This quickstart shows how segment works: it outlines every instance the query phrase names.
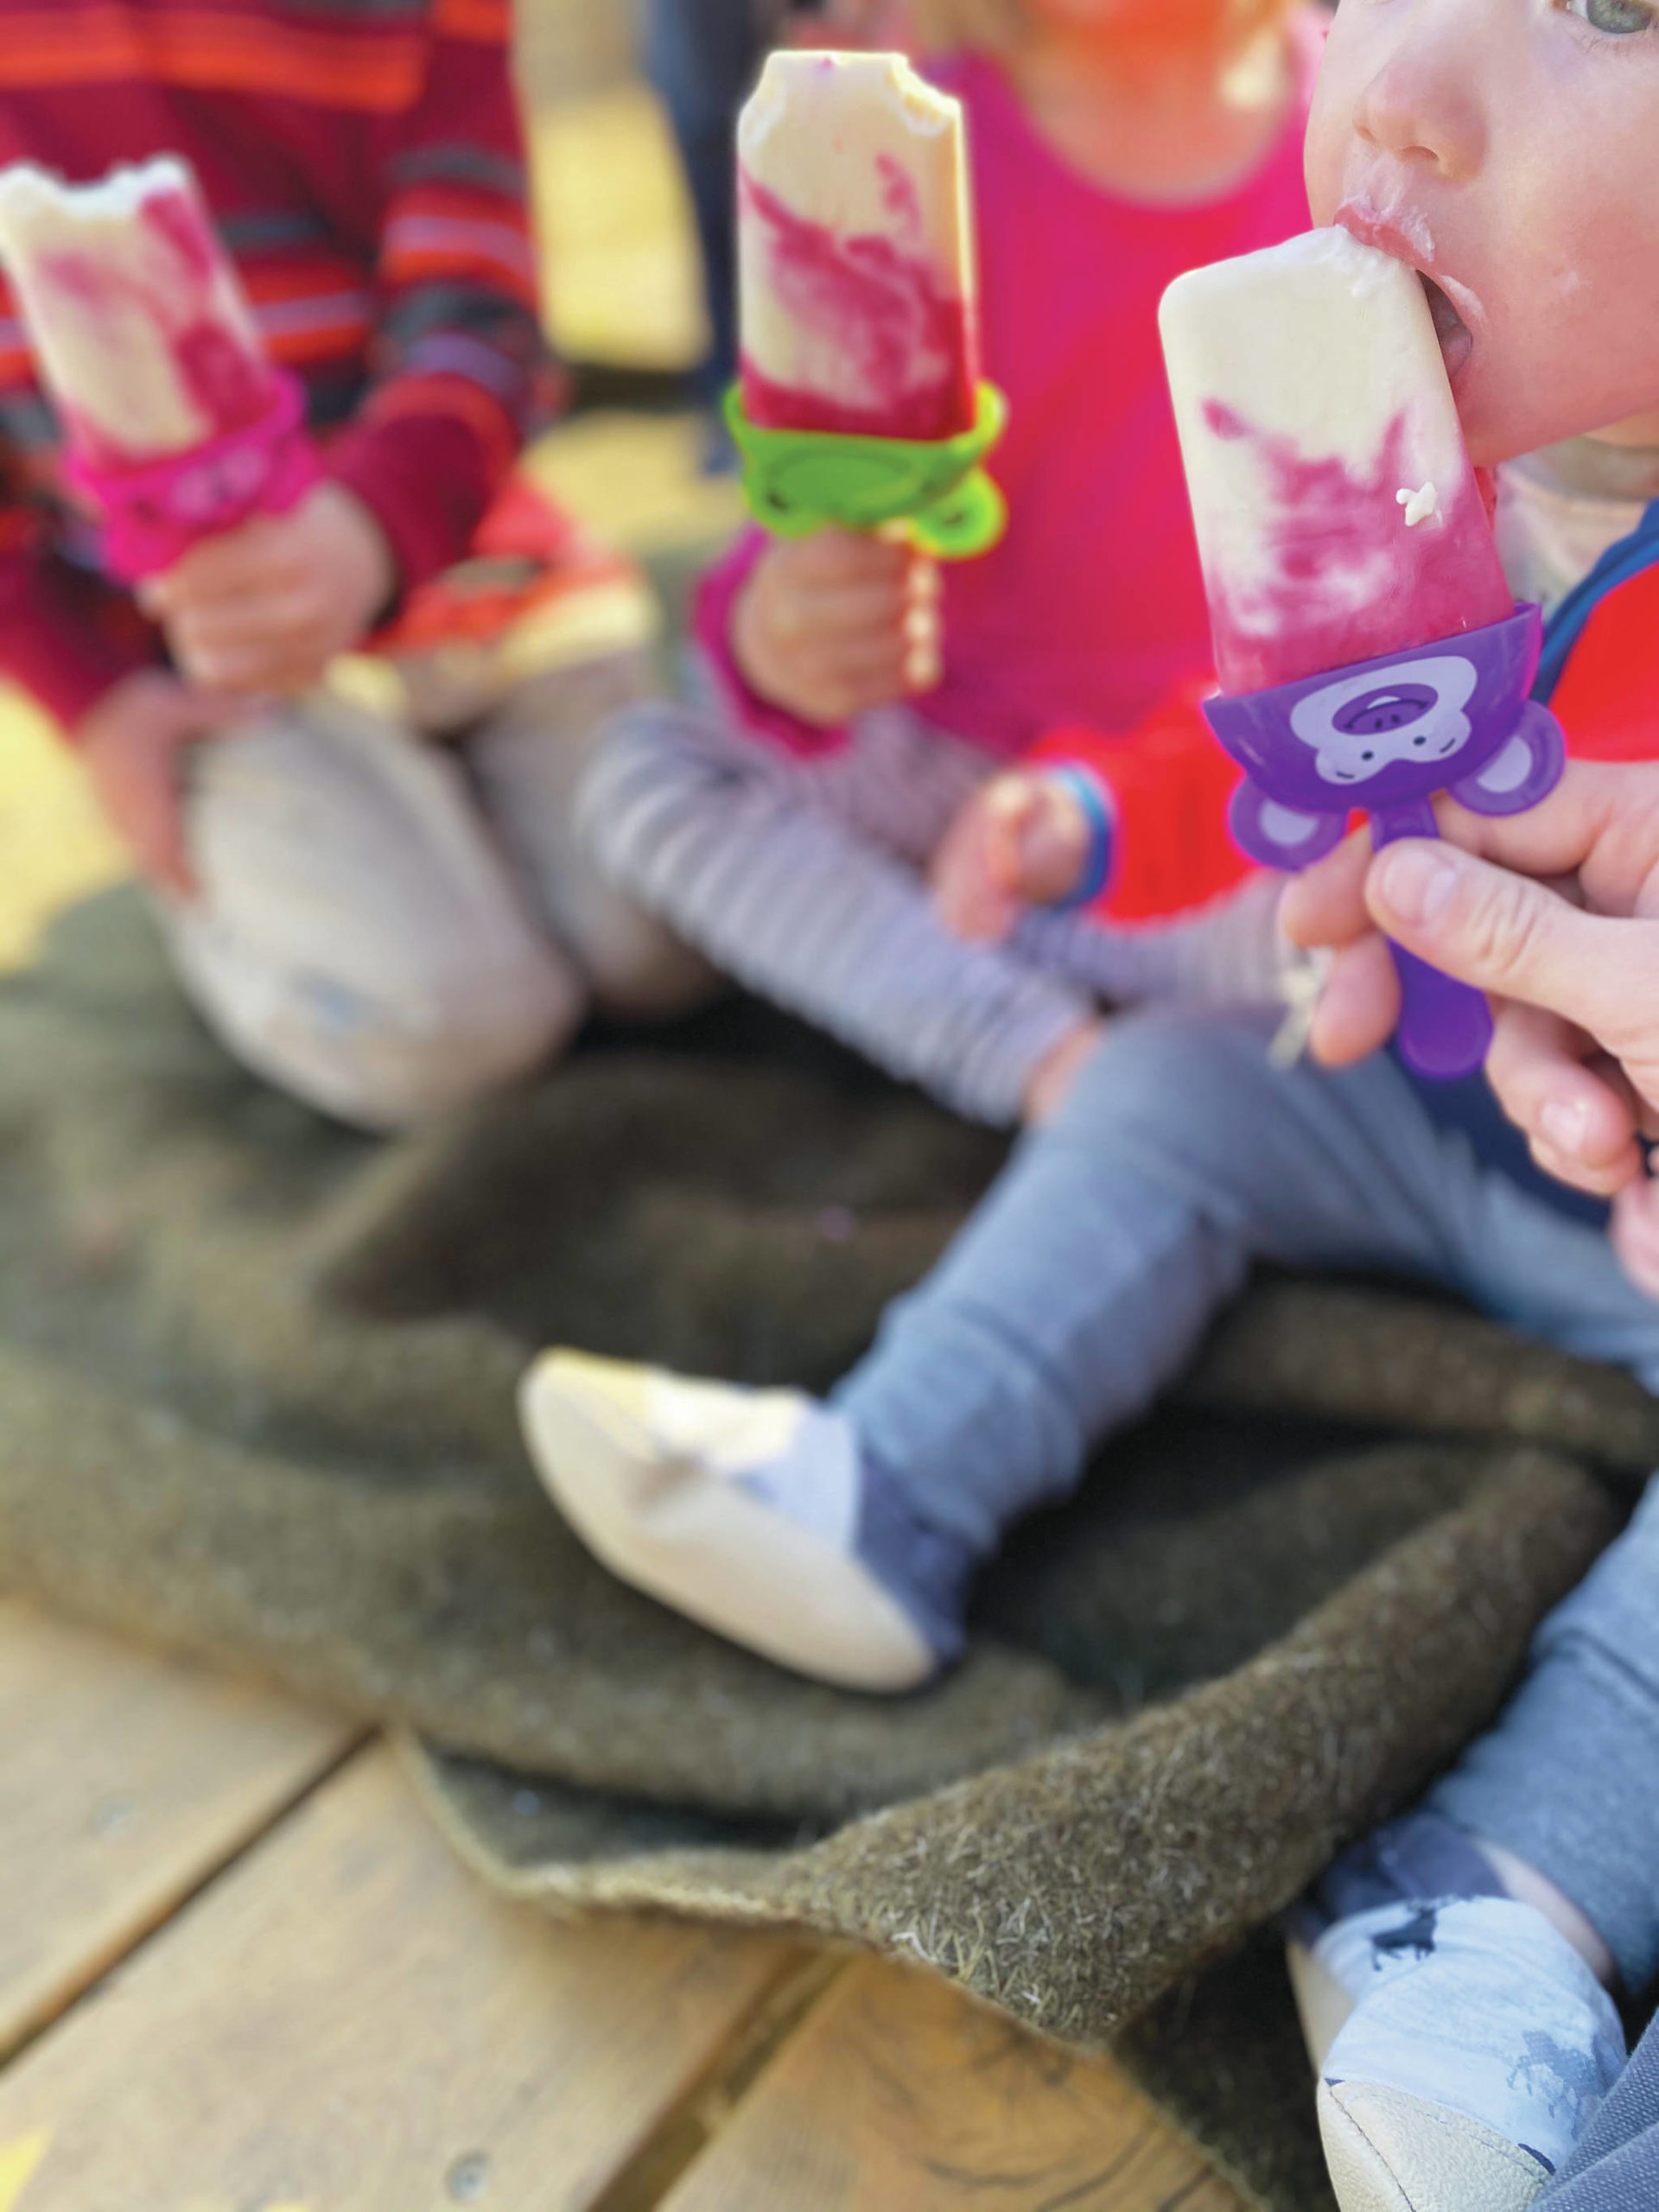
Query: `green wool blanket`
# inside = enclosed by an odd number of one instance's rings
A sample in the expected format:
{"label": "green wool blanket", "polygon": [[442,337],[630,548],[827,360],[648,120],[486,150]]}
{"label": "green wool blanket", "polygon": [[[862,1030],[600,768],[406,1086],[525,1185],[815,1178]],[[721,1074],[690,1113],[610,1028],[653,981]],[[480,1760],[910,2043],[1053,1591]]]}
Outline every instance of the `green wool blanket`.
{"label": "green wool blanket", "polygon": [[1001,1149],[779,1018],[742,1001],[652,1036],[596,1035],[563,1069],[442,1129],[387,1145],[345,1134],[271,1093],[228,1063],[181,1002],[139,899],[118,893],[67,919],[33,972],[0,985],[0,1581],[118,1630],[257,1669],[302,1694],[410,1731],[423,1790],[458,1847],[504,1889],[558,1910],[652,1907],[879,1948],[919,1961],[1070,2044],[1113,2049],[1265,2212],[1328,2208],[1306,2069],[1270,1922],[1342,1843],[1409,1800],[1503,1701],[1539,1617],[1584,1574],[1659,1452],[1659,1411],[1630,1380],[1518,1342],[1453,1308],[1369,1287],[1272,1281],[1256,1287],[1156,1421],[1108,1447],[1075,1502],[1022,1528],[982,1584],[969,1662],[928,1694],[879,1703],[793,1680],[617,1586],[569,1535],[535,1483],[515,1427],[513,1389],[528,1353],[550,1340],[747,1381],[824,1387],[860,1354],[886,1301],[923,1274],[999,1165]]}

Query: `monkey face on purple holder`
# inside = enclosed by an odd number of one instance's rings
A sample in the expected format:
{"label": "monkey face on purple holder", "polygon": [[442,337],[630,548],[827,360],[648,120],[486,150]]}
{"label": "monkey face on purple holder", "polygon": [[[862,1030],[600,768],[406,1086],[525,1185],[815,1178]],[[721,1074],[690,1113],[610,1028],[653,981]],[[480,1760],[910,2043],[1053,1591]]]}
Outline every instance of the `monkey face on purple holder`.
{"label": "monkey face on purple holder", "polygon": [[[1243,851],[1260,864],[1292,873],[1311,865],[1340,843],[1355,808],[1368,811],[1378,846],[1401,837],[1437,835],[1431,799],[1444,790],[1471,810],[1491,817],[1517,814],[1541,801],[1560,779],[1565,743],[1554,715],[1529,696],[1541,649],[1541,617],[1536,606],[1520,605],[1510,620],[1420,648],[1258,692],[1213,697],[1204,709],[1214,734],[1248,773],[1231,805],[1231,831]],[[1420,1073],[1451,1080],[1480,1065],[1491,1033],[1484,1001],[1395,949],[1406,999],[1399,1039],[1405,1058]]]}

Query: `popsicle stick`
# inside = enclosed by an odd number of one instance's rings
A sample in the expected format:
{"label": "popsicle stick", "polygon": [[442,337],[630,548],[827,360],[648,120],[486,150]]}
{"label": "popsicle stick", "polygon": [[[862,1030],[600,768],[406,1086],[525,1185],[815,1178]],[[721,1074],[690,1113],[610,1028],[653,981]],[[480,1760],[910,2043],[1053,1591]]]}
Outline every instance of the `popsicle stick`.
{"label": "popsicle stick", "polygon": [[34,2166],[13,2212],[108,2212],[114,2206],[200,2212],[446,2212],[467,2202],[528,2212],[586,2212],[704,2075],[796,1955],[780,1944],[711,1935],[681,1924],[594,1921],[570,1926],[496,1899],[461,1868],[416,1807],[388,1751],[364,1752],[151,1942],[142,1956],[0,2075],[0,2161],[31,2144]]}
{"label": "popsicle stick", "polygon": [[252,1687],[225,1681],[51,1621],[10,1600],[0,1604],[0,1863],[4,1868],[4,1910],[0,1914],[0,2056],[50,2020],[290,1805],[351,1746],[356,1731]]}
{"label": "popsicle stick", "polygon": [[1116,2069],[1070,2057],[922,1974],[870,1961],[842,1975],[801,2031],[785,2044],[734,2117],[663,2203],[668,2212],[1051,2212],[1058,2206],[1114,2212],[1243,2212],[1236,2194],[1166,2129],[1140,2094]]}

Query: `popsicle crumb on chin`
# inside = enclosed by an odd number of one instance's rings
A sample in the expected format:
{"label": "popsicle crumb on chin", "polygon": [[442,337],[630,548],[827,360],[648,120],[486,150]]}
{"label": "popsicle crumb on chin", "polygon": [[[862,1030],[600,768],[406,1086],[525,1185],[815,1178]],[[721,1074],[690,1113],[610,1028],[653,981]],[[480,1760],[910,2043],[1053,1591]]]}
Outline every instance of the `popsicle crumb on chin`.
{"label": "popsicle crumb on chin", "polygon": [[900,55],[796,52],[772,55],[740,123],[738,140],[743,409],[757,427],[928,442],[954,438],[976,424],[980,365],[972,209],[961,104],[928,86]]}
{"label": "popsicle crumb on chin", "polygon": [[1468,456],[1428,302],[1414,271],[1338,228],[1182,276],[1168,291],[1161,311],[1166,351],[1209,599],[1218,677],[1228,693],[1259,691],[1501,622],[1514,612],[1480,486]]}

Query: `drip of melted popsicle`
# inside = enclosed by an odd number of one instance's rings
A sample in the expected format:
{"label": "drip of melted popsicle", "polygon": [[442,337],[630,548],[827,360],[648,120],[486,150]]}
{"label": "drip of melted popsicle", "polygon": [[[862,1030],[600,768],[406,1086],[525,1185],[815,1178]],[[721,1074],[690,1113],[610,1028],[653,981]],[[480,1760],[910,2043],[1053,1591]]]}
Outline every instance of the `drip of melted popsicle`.
{"label": "drip of melted popsicle", "polygon": [[113,174],[97,186],[70,187],[29,164],[0,173],[0,251],[48,385],[80,458],[97,470],[116,474],[151,466],[253,427],[270,416],[277,386],[232,265],[211,224],[188,168],[166,156]]}
{"label": "drip of melted popsicle", "polygon": [[974,427],[980,380],[971,213],[960,104],[922,83],[901,56],[791,53],[772,55],[739,125],[739,202],[744,408],[750,422],[763,427],[925,441],[949,439]]}
{"label": "drip of melted popsicle", "polygon": [[1166,294],[1162,315],[1166,350],[1210,605],[1217,673],[1227,692],[1256,691],[1503,621],[1514,610],[1478,481],[1469,461],[1427,302],[1413,271],[1338,229],[1185,276]]}

